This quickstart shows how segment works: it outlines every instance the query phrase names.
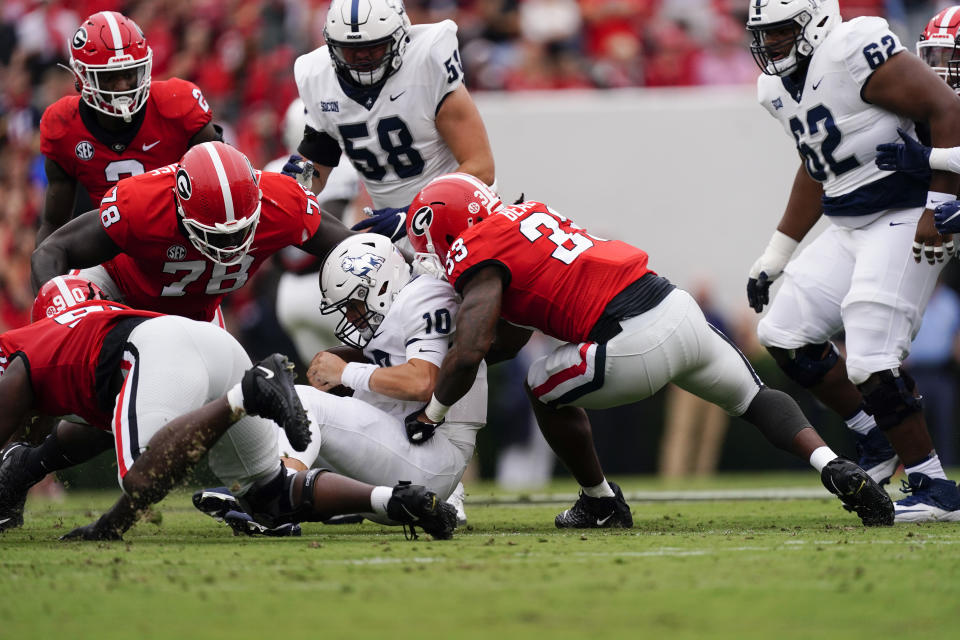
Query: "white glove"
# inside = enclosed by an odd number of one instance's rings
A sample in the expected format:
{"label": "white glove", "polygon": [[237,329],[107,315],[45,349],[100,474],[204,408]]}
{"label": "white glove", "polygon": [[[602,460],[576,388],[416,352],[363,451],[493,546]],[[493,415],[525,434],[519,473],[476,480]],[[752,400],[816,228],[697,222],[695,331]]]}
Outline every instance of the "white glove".
{"label": "white glove", "polygon": [[427,275],[442,280],[446,280],[446,273],[437,256],[431,253],[425,253],[417,252],[414,256],[411,270],[413,275]]}
{"label": "white glove", "polygon": [[761,272],[766,273],[767,280],[771,282],[780,276],[798,246],[799,242],[777,230],[775,231],[762,255],[754,262],[749,272],[749,278],[759,278]]}

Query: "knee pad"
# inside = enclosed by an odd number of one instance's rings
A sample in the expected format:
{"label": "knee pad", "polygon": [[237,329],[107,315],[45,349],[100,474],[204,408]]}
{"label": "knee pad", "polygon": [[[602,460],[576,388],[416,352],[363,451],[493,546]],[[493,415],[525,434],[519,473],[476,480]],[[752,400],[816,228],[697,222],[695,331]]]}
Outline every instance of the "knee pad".
{"label": "knee pad", "polygon": [[[325,470],[315,469],[290,474],[283,467],[277,475],[265,484],[254,488],[238,499],[246,512],[257,522],[271,528],[284,524],[317,520],[312,515],[314,510],[313,499],[313,485],[317,477]],[[299,500],[294,503],[292,498],[294,485],[302,483]]]}
{"label": "knee pad", "polygon": [[829,342],[806,345],[796,349],[785,349],[777,347],[767,347],[770,353],[787,376],[805,388],[816,386],[836,364],[839,359],[839,353],[833,342]]}
{"label": "knee pad", "polygon": [[873,373],[867,381],[858,386],[864,398],[864,411],[873,416],[880,430],[887,430],[899,424],[909,416],[922,410],[922,398],[915,396],[916,384],[906,371],[899,368]]}

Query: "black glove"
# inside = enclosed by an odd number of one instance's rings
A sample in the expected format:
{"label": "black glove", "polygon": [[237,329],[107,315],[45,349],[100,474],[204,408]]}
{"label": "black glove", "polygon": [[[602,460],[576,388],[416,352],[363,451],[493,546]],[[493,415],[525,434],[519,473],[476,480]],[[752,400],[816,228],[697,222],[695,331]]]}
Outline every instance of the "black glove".
{"label": "black glove", "polygon": [[421,408],[408,415],[405,420],[405,424],[406,434],[409,442],[416,445],[420,445],[432,438],[437,427],[444,423],[443,419],[436,423],[430,422],[423,422],[417,419],[422,413],[423,409]]}
{"label": "black glove", "polygon": [[407,208],[387,208],[374,210],[364,209],[369,217],[353,225],[351,229],[355,231],[365,231],[385,236],[395,242],[406,236],[406,227],[405,223]]}
{"label": "black glove", "polygon": [[74,529],[59,538],[60,541],[72,541],[76,540],[93,541],[122,540],[121,534],[113,529],[102,526],[100,520]]}
{"label": "black glove", "polygon": [[914,139],[902,129],[896,129],[904,143],[886,143],[878,145],[875,161],[878,168],[889,171],[901,171],[915,173],[925,173],[930,170],[929,161],[931,149]]}
{"label": "black glove", "polygon": [[757,278],[748,278],[747,290],[748,304],[759,314],[765,305],[769,304],[769,291],[771,283],[767,276],[766,272],[761,272]]}

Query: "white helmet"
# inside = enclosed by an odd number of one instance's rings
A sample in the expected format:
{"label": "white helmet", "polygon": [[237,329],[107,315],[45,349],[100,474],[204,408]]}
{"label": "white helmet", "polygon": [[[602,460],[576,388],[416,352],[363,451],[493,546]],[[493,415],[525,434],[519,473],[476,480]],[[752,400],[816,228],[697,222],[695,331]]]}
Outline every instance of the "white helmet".
{"label": "white helmet", "polygon": [[283,140],[286,150],[291,153],[297,153],[297,149],[300,143],[303,138],[306,125],[305,106],[301,98],[297,97],[291,102],[286,111],[283,121]]}
{"label": "white helmet", "polygon": [[342,79],[352,84],[366,87],[380,85],[401,66],[411,24],[401,0],[332,0],[324,28],[324,35],[335,70]]}
{"label": "white helmet", "polygon": [[804,59],[809,58],[834,27],[841,22],[838,0],[750,0],[747,23],[747,28],[753,35],[754,40],[751,49],[754,59],[763,72],[768,75],[786,76],[794,72]]}
{"label": "white helmet", "polygon": [[321,311],[324,315],[339,312],[343,315],[335,330],[335,335],[346,344],[361,349],[368,343],[384,319],[399,291],[410,279],[410,269],[399,250],[395,248],[388,238],[378,234],[364,233],[350,236],[335,247],[326,258],[320,273],[320,284],[323,296]]}

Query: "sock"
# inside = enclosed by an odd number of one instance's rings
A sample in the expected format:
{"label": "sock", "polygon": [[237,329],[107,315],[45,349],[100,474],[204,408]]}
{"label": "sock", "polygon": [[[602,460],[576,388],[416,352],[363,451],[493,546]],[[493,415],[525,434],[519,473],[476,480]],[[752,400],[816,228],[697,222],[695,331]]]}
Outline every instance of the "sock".
{"label": "sock", "polygon": [[370,500],[373,513],[382,515],[387,513],[387,505],[393,494],[393,490],[391,487],[381,486],[377,486],[371,491]]}
{"label": "sock", "polygon": [[847,427],[851,430],[861,435],[865,435],[877,426],[873,416],[872,416],[861,409],[854,415],[850,418],[845,420]]}
{"label": "sock", "polygon": [[907,476],[912,473],[920,473],[926,475],[932,479],[947,479],[938,456],[934,450],[927,458],[915,464],[905,468],[905,472]]}
{"label": "sock", "polygon": [[38,481],[51,472],[72,466],[72,462],[63,453],[55,436],[50,434],[38,447],[29,447],[29,452],[25,459],[24,467],[34,480]]}
{"label": "sock", "polygon": [[581,487],[584,494],[590,497],[597,498],[612,497],[616,496],[604,477],[602,482],[595,486],[591,487]]}
{"label": "sock", "polygon": [[810,456],[809,461],[812,466],[819,472],[822,472],[823,468],[830,462],[838,457],[828,446],[821,446],[814,450]]}

